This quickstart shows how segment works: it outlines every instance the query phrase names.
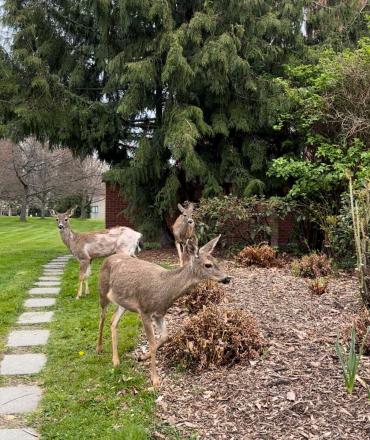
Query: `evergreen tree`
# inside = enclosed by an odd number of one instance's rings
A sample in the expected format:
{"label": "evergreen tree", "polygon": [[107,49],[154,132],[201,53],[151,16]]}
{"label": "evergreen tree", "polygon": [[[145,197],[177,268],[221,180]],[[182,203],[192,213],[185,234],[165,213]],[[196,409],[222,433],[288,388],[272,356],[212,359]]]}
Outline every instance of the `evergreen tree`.
{"label": "evergreen tree", "polygon": [[[301,30],[305,15],[308,32],[306,41],[310,44],[332,41],[334,25],[326,30],[323,24],[328,19],[327,4],[317,6],[318,2],[307,1],[237,0],[88,0],[74,1],[6,0],[6,22],[16,30],[13,52],[15,62],[26,88],[15,98],[12,130],[19,135],[32,133],[40,137],[46,136],[52,144],[64,144],[81,155],[97,150],[100,156],[115,165],[108,178],[121,184],[131,213],[140,224],[150,226],[163,220],[178,201],[229,192],[247,195],[271,191],[271,179],[265,178],[268,161],[290,147],[286,140],[288,134],[272,130],[276,120],[276,109],[284,109],[285,96],[273,80],[277,76],[282,76],[284,64],[305,58],[305,39]],[[345,37],[337,37],[346,45],[352,39],[352,30],[362,18],[363,9],[356,21],[347,17]],[[361,9],[358,5],[348,11],[357,17]],[[339,27],[343,16],[337,13],[335,22]],[[344,1],[335,1],[336,5],[343,6]]]}

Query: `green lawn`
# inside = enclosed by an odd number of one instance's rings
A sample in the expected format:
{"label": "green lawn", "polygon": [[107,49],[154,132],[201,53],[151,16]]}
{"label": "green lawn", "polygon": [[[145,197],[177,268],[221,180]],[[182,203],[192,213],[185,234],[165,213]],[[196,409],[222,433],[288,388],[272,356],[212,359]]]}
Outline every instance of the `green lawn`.
{"label": "green lawn", "polygon": [[[22,311],[22,304],[27,291],[33,281],[37,279],[41,273],[43,264],[58,255],[69,253],[61,240],[54,219],[49,218],[44,220],[32,218],[26,223],[22,223],[15,217],[0,217],[0,338],[0,351],[4,349],[4,338],[10,326]],[[86,221],[73,220],[73,227],[77,230],[86,230],[102,228],[102,222],[90,220]]]}
{"label": "green lawn", "polygon": [[[48,357],[47,366],[36,379],[44,389],[43,399],[39,410],[30,417],[29,423],[41,433],[43,439],[133,439],[144,440],[150,438],[155,419],[153,414],[155,394],[150,387],[148,366],[141,368],[126,355],[135,347],[139,331],[139,320],[135,314],[128,314],[121,320],[119,347],[122,363],[121,367],[114,370],[111,363],[111,351],[108,319],[106,323],[104,353],[98,356],[95,351],[99,311],[97,287],[97,279],[101,260],[93,263],[93,274],[90,279],[91,294],[79,301],[75,300],[78,275],[78,263],[74,260],[69,262],[63,278],[62,290],[57,299],[54,321],[50,324],[51,334],[46,350]],[[41,266],[57,255],[66,254],[67,250],[61,241],[53,219],[32,219],[24,225],[15,218],[0,218],[0,299],[0,341],[3,349],[5,336],[21,312],[24,298],[33,281],[37,279],[42,270]],[[95,221],[81,221],[72,219],[72,227],[77,230],[87,230],[100,228],[102,223]]]}

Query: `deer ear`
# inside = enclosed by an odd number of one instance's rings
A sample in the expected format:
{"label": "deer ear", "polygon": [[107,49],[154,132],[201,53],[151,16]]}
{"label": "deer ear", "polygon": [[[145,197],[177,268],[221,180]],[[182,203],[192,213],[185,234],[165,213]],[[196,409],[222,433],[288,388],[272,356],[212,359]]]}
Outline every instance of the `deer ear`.
{"label": "deer ear", "polygon": [[186,242],[184,249],[185,253],[186,253],[190,256],[198,256],[199,252],[198,248],[197,241],[193,239],[188,239]]}
{"label": "deer ear", "polygon": [[49,208],[49,214],[50,212],[51,216],[56,217],[57,215],[56,211],[54,211],[54,210]]}
{"label": "deer ear", "polygon": [[68,210],[67,209],[66,215],[69,215],[67,216],[72,217],[74,213],[77,208],[77,206],[75,206],[73,207]]}
{"label": "deer ear", "polygon": [[220,235],[210,241],[201,248],[200,248],[199,252],[202,254],[211,254],[214,250],[221,236],[221,233]]}
{"label": "deer ear", "polygon": [[179,203],[177,206],[181,213],[183,213],[185,210],[183,206]]}
{"label": "deer ear", "polygon": [[191,201],[191,204],[190,202],[187,209],[188,209],[189,212],[190,210],[191,214],[194,210],[194,205]]}

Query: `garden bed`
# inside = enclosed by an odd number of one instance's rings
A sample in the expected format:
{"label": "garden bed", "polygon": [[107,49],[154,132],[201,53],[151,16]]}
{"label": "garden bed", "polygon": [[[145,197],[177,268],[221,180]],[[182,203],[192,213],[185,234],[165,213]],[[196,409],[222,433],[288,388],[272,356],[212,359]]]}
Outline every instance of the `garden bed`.
{"label": "garden bed", "polygon": [[[270,346],[265,356],[247,366],[236,366],[230,369],[217,369],[197,374],[176,371],[165,366],[163,355],[159,354],[159,365],[163,381],[157,401],[157,413],[162,421],[162,426],[157,433],[157,438],[167,438],[165,426],[169,426],[185,435],[195,434],[204,439],[280,439],[343,439],[364,440],[370,437],[369,401],[366,389],[358,382],[352,396],[346,393],[340,366],[335,354],[334,345],[337,334],[351,319],[360,308],[356,278],[343,272],[330,281],[328,292],[321,296],[315,296],[310,292],[305,280],[292,276],[287,268],[241,268],[232,263],[228,263],[230,273],[234,278],[227,290],[230,306],[246,309],[255,315]],[[168,317],[170,332],[176,330],[184,318],[184,310],[174,307]],[[364,357],[359,375],[370,384],[370,358]],[[165,257],[165,261],[174,261],[172,251]],[[149,254],[143,257],[150,259]]]}

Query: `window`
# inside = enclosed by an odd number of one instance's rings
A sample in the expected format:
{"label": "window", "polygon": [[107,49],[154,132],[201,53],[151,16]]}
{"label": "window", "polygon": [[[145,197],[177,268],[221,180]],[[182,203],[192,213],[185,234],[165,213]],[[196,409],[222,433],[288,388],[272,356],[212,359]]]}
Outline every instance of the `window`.
{"label": "window", "polygon": [[99,207],[97,206],[91,206],[91,213],[96,214],[100,213],[99,212]]}

